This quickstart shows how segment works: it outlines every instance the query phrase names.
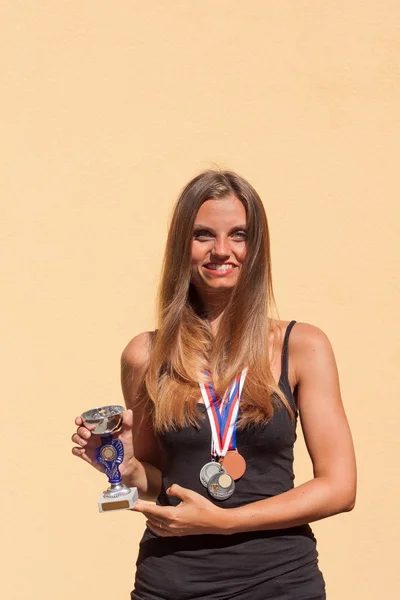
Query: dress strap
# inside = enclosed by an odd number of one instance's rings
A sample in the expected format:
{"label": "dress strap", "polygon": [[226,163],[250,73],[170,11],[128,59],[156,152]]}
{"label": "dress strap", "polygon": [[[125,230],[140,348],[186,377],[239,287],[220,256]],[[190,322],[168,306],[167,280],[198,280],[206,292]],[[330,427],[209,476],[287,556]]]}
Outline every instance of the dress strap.
{"label": "dress strap", "polygon": [[290,333],[296,321],[292,320],[289,324],[286,329],[283,346],[282,353],[282,368],[281,377],[282,381],[289,382],[288,371],[289,357],[289,353],[288,349]]}

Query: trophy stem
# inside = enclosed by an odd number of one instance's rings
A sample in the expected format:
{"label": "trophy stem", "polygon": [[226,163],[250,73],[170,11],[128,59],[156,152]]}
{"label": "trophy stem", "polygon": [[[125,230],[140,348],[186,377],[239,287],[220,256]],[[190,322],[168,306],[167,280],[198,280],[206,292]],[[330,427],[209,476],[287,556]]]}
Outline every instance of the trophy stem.
{"label": "trophy stem", "polygon": [[129,494],[131,490],[125,484],[119,483],[114,483],[102,494],[106,498],[115,498]]}

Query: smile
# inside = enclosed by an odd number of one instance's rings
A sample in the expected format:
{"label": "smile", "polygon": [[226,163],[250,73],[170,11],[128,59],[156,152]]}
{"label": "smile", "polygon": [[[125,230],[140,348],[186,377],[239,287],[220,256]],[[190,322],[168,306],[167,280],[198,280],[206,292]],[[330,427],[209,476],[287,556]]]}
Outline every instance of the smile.
{"label": "smile", "polygon": [[232,270],[237,266],[231,263],[220,264],[214,263],[207,263],[209,264],[203,266],[208,271],[212,271],[215,273],[222,274],[226,274],[232,271]]}

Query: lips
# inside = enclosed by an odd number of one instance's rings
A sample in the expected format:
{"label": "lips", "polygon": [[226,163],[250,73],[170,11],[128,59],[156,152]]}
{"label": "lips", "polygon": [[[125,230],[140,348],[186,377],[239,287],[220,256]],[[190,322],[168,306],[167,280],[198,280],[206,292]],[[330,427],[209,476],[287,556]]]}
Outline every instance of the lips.
{"label": "lips", "polygon": [[232,263],[208,263],[204,265],[206,269],[219,272],[226,272],[232,270],[236,265]]}

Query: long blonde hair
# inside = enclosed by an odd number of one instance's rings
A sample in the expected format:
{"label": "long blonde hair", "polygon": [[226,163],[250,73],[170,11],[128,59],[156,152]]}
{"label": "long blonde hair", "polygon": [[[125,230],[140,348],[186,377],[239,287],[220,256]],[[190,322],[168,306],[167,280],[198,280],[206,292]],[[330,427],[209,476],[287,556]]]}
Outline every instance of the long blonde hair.
{"label": "long blonde hair", "polygon": [[[202,417],[197,407],[200,397],[199,381],[206,381],[205,369],[209,370],[216,393],[222,395],[235,376],[245,367],[249,367],[243,391],[238,429],[248,424],[265,424],[271,419],[275,408],[285,406],[293,419],[293,412],[286,398],[275,381],[270,367],[269,352],[269,340],[274,338],[270,310],[275,304],[272,285],[269,229],[263,205],[256,191],[245,179],[230,171],[207,170],[190,181],[182,191],[175,206],[168,234],[158,298],[158,329],[154,337],[149,366],[145,378],[145,385],[152,409],[155,430],[159,432],[191,425],[197,426]],[[216,334],[212,334],[210,325],[203,313],[194,286],[190,283],[192,238],[195,219],[201,204],[210,198],[223,199],[233,194],[245,206],[247,235],[246,255],[238,280],[230,295]]]}

